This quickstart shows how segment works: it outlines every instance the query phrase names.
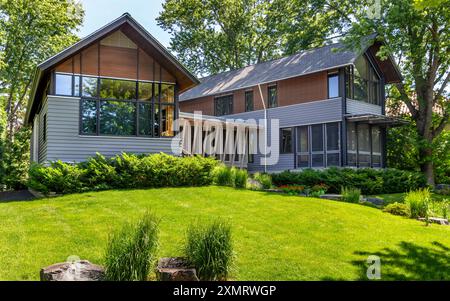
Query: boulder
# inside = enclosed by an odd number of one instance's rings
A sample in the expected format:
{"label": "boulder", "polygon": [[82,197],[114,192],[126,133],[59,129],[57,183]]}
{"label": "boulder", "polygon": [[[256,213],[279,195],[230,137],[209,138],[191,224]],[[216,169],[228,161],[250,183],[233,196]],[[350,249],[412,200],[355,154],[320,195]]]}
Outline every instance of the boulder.
{"label": "boulder", "polygon": [[159,260],[156,272],[157,279],[160,281],[199,281],[198,277],[197,277],[195,268],[188,264],[185,258],[179,257],[173,258],[162,258]]}
{"label": "boulder", "polygon": [[[442,225],[449,225],[449,221],[447,219],[434,217],[431,217],[428,219],[430,223],[434,223]],[[418,218],[418,220],[425,222],[426,222],[426,219],[424,218]]]}
{"label": "boulder", "polygon": [[43,281],[100,281],[104,279],[104,268],[98,265],[93,264],[86,260],[80,260],[72,262],[58,263],[41,269],[40,274],[40,280]]}
{"label": "boulder", "polygon": [[373,204],[374,205],[379,206],[383,206],[385,203],[386,202],[382,199],[374,197],[369,197],[365,199],[365,201]]}

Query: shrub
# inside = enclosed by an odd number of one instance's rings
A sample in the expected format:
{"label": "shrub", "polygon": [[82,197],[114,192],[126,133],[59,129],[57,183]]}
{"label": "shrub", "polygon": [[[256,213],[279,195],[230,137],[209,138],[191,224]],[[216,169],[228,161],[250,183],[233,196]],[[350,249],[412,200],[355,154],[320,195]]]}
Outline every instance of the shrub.
{"label": "shrub", "polygon": [[361,195],[361,190],[357,188],[352,188],[342,187],[341,191],[342,199],[343,201],[353,203],[359,203]]}
{"label": "shrub", "polygon": [[304,192],[305,188],[304,186],[298,185],[283,185],[277,188],[279,189],[285,193],[292,195],[297,195]]}
{"label": "shrub", "polygon": [[235,168],[233,167],[231,170],[233,182],[233,187],[238,188],[245,188],[247,183],[248,175],[247,171],[248,170]]}
{"label": "shrub", "polygon": [[213,176],[214,180],[213,179],[214,184],[221,186],[231,186],[233,185],[233,181],[231,169],[226,166],[222,164],[215,168],[213,172]]}
{"label": "shrub", "polygon": [[189,157],[175,157],[167,154],[135,155],[124,153],[108,159],[99,154],[85,162],[74,164],[68,164],[60,161],[52,163],[48,166],[33,164],[29,171],[29,177],[28,186],[44,193],[54,192],[65,193],[116,188],[137,188],[191,186],[197,186],[208,185],[212,183],[212,172],[217,163],[216,159],[197,156]]}
{"label": "shrub", "polygon": [[424,176],[418,172],[403,171],[394,169],[375,169],[365,168],[361,169],[341,168],[332,167],[327,169],[321,170],[306,169],[300,172],[295,172],[287,171],[276,174],[272,174],[273,183],[278,186],[285,185],[304,185],[312,188],[316,185],[325,184],[328,188],[328,192],[335,193],[339,193],[342,187],[349,186],[359,188],[363,194],[382,194],[404,192],[421,188],[426,186],[426,181]]}
{"label": "shrub", "polygon": [[394,215],[404,216],[409,217],[411,213],[410,212],[409,206],[407,204],[395,202],[386,206],[383,210],[385,212],[387,212]]}
{"label": "shrub", "polygon": [[199,223],[191,225],[188,229],[187,234],[186,244],[184,249],[185,255],[188,260],[196,269],[199,279],[208,281],[215,280],[226,280],[229,274],[233,256],[233,252],[231,236],[231,228],[229,224],[219,220],[207,225],[203,225]]}
{"label": "shrub", "polygon": [[448,199],[445,199],[440,201],[436,200],[430,202],[429,207],[430,215],[435,216],[441,217],[447,219],[448,219],[448,215],[450,208],[450,203]]}
{"label": "shrub", "polygon": [[32,188],[45,194],[52,192],[59,193],[70,193],[82,191],[84,186],[81,180],[84,172],[77,166],[57,161],[46,167],[39,164],[32,164],[29,171],[28,187]]}
{"label": "shrub", "polygon": [[421,189],[414,191],[410,191],[405,197],[405,203],[409,206],[410,212],[410,216],[413,218],[425,217],[426,218],[428,217],[428,213],[429,205],[431,199],[431,195],[429,189]]}
{"label": "shrub", "polygon": [[260,183],[263,189],[268,189],[272,188],[272,179],[271,175],[263,173],[255,173],[253,176],[254,179]]}
{"label": "shrub", "polygon": [[154,259],[158,241],[158,232],[159,220],[151,213],[147,212],[137,224],[125,224],[121,230],[110,235],[108,242],[105,258],[105,279],[112,281],[146,281],[151,270]]}

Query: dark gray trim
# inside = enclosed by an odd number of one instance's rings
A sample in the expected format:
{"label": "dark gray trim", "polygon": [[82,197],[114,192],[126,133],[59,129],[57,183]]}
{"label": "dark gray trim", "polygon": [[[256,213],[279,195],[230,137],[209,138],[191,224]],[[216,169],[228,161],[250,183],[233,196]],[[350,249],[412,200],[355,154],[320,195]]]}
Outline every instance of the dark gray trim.
{"label": "dark gray trim", "polygon": [[342,120],[340,130],[341,128],[341,136],[340,134],[341,140],[341,166],[346,166],[347,164],[347,123],[344,116],[346,115],[347,111],[347,92],[346,88],[347,84],[347,78],[345,70],[345,67],[339,69],[339,73],[340,77],[339,79],[341,99],[342,99]]}

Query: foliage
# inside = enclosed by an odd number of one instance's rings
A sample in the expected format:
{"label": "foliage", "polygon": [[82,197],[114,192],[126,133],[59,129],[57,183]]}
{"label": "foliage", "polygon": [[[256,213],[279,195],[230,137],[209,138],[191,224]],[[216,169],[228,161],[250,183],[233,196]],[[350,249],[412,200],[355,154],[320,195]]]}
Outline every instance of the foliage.
{"label": "foliage", "polygon": [[224,165],[225,164],[221,164],[214,168],[213,174],[214,180],[213,179],[214,184],[221,186],[233,186],[233,180],[232,176],[231,169]]}
{"label": "foliage", "polygon": [[287,171],[272,175],[273,183],[278,186],[291,184],[296,185],[303,185],[308,187],[312,187],[323,184],[328,187],[328,192],[335,193],[339,193],[342,187],[348,186],[360,189],[363,194],[377,194],[386,193],[405,192],[413,189],[417,189],[426,185],[425,179],[421,173],[416,172],[404,171],[393,169],[362,169],[340,168],[330,168],[323,170],[306,169],[300,172],[293,172]]}
{"label": "foliage", "polygon": [[410,191],[405,197],[405,203],[409,206],[411,217],[414,218],[424,217],[426,218],[428,217],[429,205],[431,201],[431,195],[429,189],[421,189],[414,191]]}
{"label": "foliage", "polygon": [[233,255],[233,250],[231,232],[231,226],[227,223],[221,220],[217,220],[209,224],[205,225],[200,223],[190,225],[187,232],[186,244],[184,249],[185,255],[189,262],[195,266],[199,279],[207,281],[216,280],[226,280],[230,271]]}
{"label": "foliage", "polygon": [[233,167],[231,170],[233,182],[233,187],[238,188],[245,188],[247,183],[248,175],[248,174],[247,170],[243,169],[240,169]]}
{"label": "foliage", "polygon": [[359,203],[361,195],[361,190],[356,188],[354,188],[342,187],[341,190],[342,200],[346,202],[355,203]]}
{"label": "foliage", "polygon": [[396,203],[388,204],[383,210],[383,211],[391,214],[396,215],[408,217],[410,217],[411,214],[409,206],[407,204],[395,202]]}
{"label": "foliage", "polygon": [[298,195],[304,192],[305,188],[304,186],[298,185],[282,185],[277,188],[286,193],[290,195]]}
{"label": "foliage", "polygon": [[322,45],[328,34],[334,30],[337,13],[326,12],[324,5],[314,3],[315,1],[295,0],[250,0],[246,1],[236,0],[167,0],[163,5],[163,10],[157,19],[159,25],[172,35],[170,48],[176,52],[181,61],[193,71],[199,74],[212,74],[232,69],[240,68],[251,64],[276,58],[283,54],[289,54],[303,49]]}
{"label": "foliage", "polygon": [[119,231],[110,234],[108,241],[105,257],[105,276],[108,281],[146,281],[151,270],[153,262],[156,257],[156,250],[158,245],[159,219],[148,211],[136,224],[127,224]]}
{"label": "foliage", "polygon": [[117,188],[175,187],[180,186],[200,186],[212,184],[211,172],[218,163],[214,159],[197,156],[191,157],[176,157],[165,154],[137,155],[123,153],[108,160],[99,154],[85,162],[74,164],[64,163],[60,161],[54,162],[47,166],[39,164],[33,164],[30,169],[29,174],[28,186],[44,193],[54,192],[59,193],[70,193],[84,191]]}
{"label": "foliage", "polygon": [[261,185],[263,189],[268,189],[272,188],[272,179],[271,175],[264,173],[260,173],[258,172],[253,175],[254,180],[258,181]]}

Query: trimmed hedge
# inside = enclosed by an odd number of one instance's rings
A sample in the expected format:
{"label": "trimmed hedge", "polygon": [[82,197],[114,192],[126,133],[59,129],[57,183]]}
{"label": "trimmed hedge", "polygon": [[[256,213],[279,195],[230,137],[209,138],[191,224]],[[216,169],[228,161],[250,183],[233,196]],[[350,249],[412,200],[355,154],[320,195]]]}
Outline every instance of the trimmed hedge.
{"label": "trimmed hedge", "polygon": [[212,171],[218,163],[215,159],[197,156],[189,157],[177,157],[165,154],[137,155],[123,153],[112,158],[106,158],[99,154],[85,162],[74,164],[70,164],[59,161],[53,162],[48,166],[40,164],[34,164],[30,167],[29,174],[28,186],[45,194],[52,192],[65,194],[77,192],[123,188],[143,188],[189,186],[199,186],[210,185],[212,181]]}
{"label": "trimmed hedge", "polygon": [[272,174],[273,183],[278,186],[285,185],[299,185],[312,186],[320,184],[324,184],[329,187],[328,192],[333,193],[340,193],[342,187],[351,187],[360,189],[362,193],[367,195],[374,194],[399,193],[426,187],[426,179],[421,173],[415,172],[405,171],[394,169],[374,169],[366,168],[362,169],[340,168],[329,168],[321,170],[306,169],[300,172],[293,172],[287,171],[276,174]]}

